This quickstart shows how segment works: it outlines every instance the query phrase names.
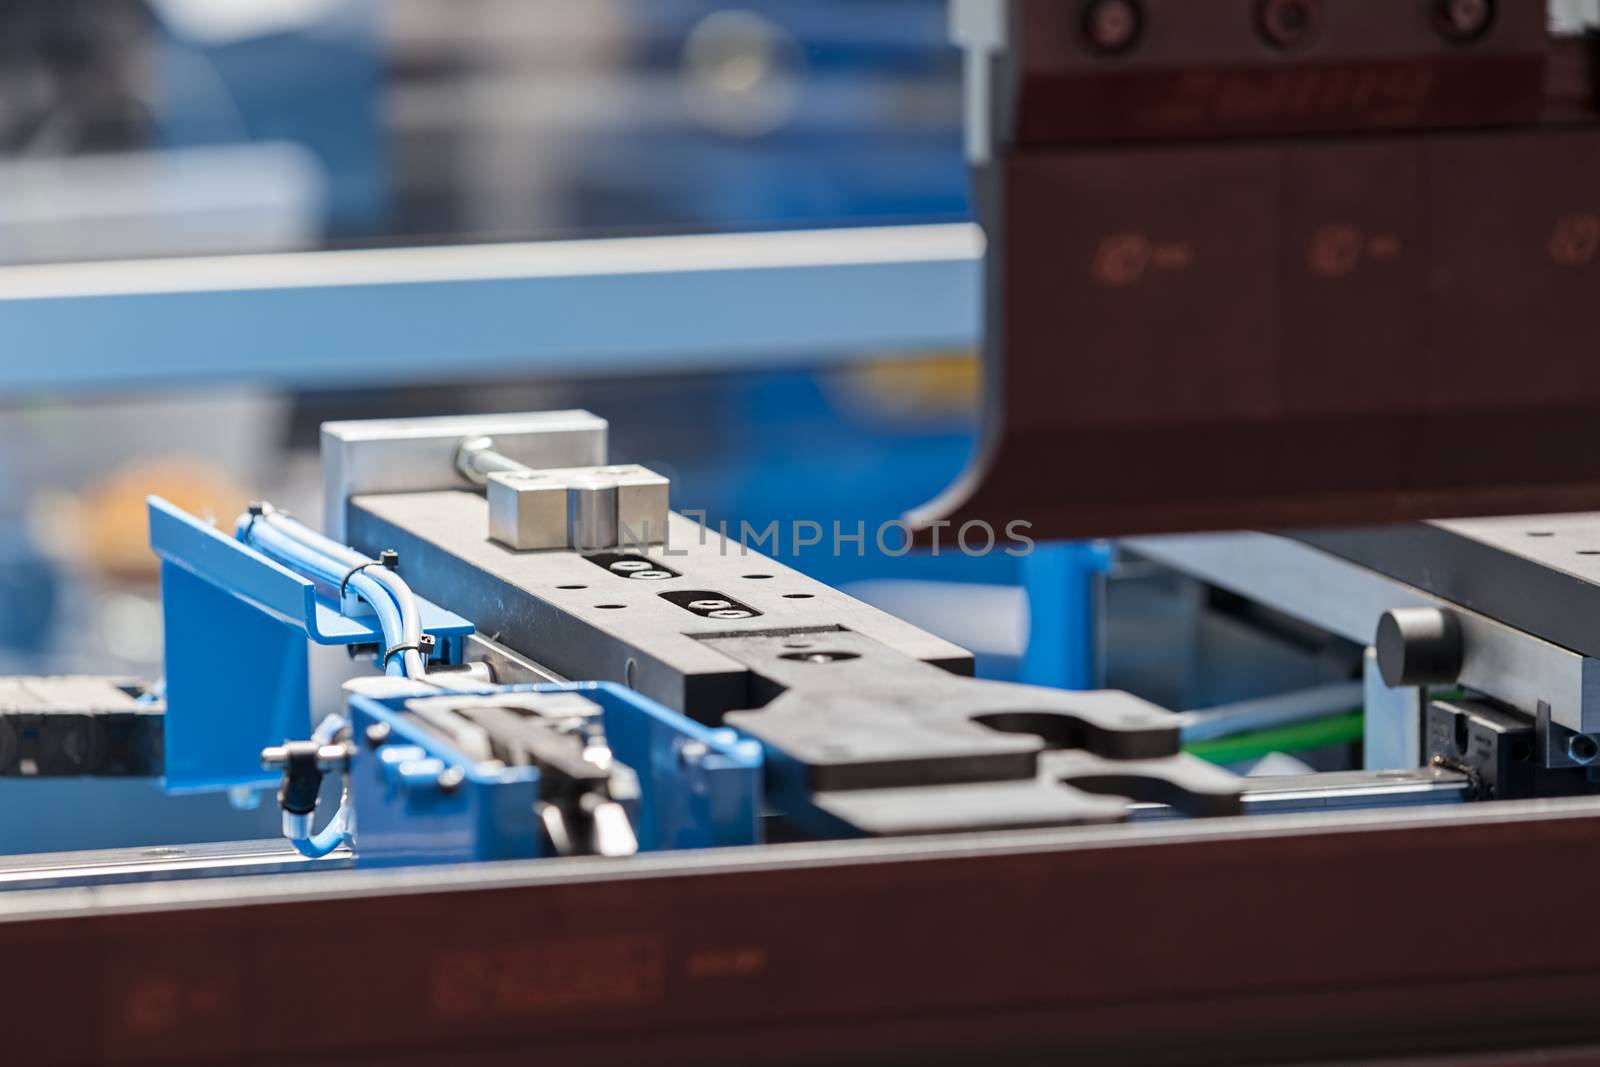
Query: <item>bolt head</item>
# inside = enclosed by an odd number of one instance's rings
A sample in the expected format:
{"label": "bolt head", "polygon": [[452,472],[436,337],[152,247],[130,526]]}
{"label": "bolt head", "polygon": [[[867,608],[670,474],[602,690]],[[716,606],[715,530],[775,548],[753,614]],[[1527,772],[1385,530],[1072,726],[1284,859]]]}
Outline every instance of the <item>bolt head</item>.
{"label": "bolt head", "polygon": [[1472,41],[1482,36],[1492,24],[1495,12],[1493,0],[1439,0],[1437,21],[1440,30],[1447,39],[1459,42]]}
{"label": "bolt head", "polygon": [[1600,757],[1600,744],[1593,736],[1578,734],[1567,739],[1566,750],[1568,757],[1575,763],[1581,766],[1587,766],[1596,762]]}
{"label": "bolt head", "polygon": [[1084,33],[1090,44],[1102,54],[1117,54],[1130,50],[1137,42],[1143,29],[1143,14],[1136,0],[1097,0],[1087,8],[1084,18]]}
{"label": "bolt head", "polygon": [[381,722],[370,725],[365,732],[365,739],[369,746],[373,748],[380,747],[389,740],[392,734],[392,728],[388,723]]}
{"label": "bolt head", "polygon": [[438,775],[435,781],[437,786],[442,793],[449,794],[455,792],[465,782],[465,772],[459,767],[450,767]]}
{"label": "bolt head", "polygon": [[1270,43],[1281,48],[1293,48],[1306,44],[1314,37],[1322,21],[1322,0],[1263,0],[1259,12],[1258,22],[1261,33]]}

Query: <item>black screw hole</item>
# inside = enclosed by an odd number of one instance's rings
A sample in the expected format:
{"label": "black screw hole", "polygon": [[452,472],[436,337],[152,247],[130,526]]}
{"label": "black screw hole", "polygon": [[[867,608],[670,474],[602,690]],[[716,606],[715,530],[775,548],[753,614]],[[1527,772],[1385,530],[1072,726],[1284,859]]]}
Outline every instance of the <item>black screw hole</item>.
{"label": "black screw hole", "polygon": [[1532,744],[1524,740],[1513,743],[1510,752],[1511,757],[1514,762],[1523,763],[1529,762],[1533,757],[1534,752]]}
{"label": "black screw hole", "polygon": [[747,574],[742,576],[743,578],[751,580],[763,580],[770,579],[774,576],[770,574]]}
{"label": "black screw hole", "polygon": [[600,604],[594,606],[598,609],[609,610],[619,610],[625,608],[627,605],[619,604]]}
{"label": "black screw hole", "polygon": [[814,594],[794,593],[789,594],[784,594],[784,599],[810,599],[814,597]]}
{"label": "black screw hole", "polygon": [[582,590],[588,588],[587,585],[575,584],[558,585],[556,588],[562,590]]}
{"label": "black screw hole", "polygon": [[1529,531],[1527,534],[1528,537],[1537,538],[1546,538],[1553,537],[1554,533],[1551,531]]}

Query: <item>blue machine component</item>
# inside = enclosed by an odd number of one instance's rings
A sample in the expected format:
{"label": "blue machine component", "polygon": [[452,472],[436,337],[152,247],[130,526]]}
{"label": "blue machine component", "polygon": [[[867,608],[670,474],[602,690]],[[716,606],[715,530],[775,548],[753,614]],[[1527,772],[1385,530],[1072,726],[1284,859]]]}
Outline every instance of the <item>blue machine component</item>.
{"label": "blue machine component", "polygon": [[[166,668],[166,787],[173,792],[207,791],[271,784],[259,765],[263,748],[310,734],[308,641],[323,645],[380,645],[383,639],[374,619],[342,614],[334,590],[321,590],[315,583],[160,498],[149,498],[151,548],[161,557]],[[436,637],[435,659],[448,663],[459,661],[461,639],[474,631],[469,621],[418,598],[423,631]]]}
{"label": "blue machine component", "polygon": [[1023,585],[1028,594],[1030,630],[1020,680],[1029,684],[1083,691],[1099,687],[1094,596],[1097,578],[1111,569],[1112,552],[1105,542],[1062,542],[1041,544],[1022,560]]}
{"label": "blue machine component", "polygon": [[[397,684],[382,696],[354,694],[349,704],[356,745],[349,776],[358,864],[376,866],[529,858],[543,854],[536,810],[540,781],[538,769],[488,766],[468,757],[404,712],[407,699],[442,695],[434,686]],[[513,693],[578,693],[600,706],[606,739],[616,759],[637,773],[640,790],[636,831],[641,851],[753,844],[760,842],[762,748],[731,730],[708,728],[612,682],[563,685],[455,688],[448,696],[490,696]],[[377,746],[364,740],[374,726],[387,738]]]}

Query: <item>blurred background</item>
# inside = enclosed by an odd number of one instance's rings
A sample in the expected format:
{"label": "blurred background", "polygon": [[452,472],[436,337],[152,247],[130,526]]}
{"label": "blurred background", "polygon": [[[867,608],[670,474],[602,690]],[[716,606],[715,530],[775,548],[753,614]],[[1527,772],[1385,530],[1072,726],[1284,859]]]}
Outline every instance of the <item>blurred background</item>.
{"label": "blurred background", "polygon": [[[0,0],[0,266],[0,294],[88,261],[146,261],[184,257],[957,222],[969,218],[967,172],[961,153],[960,57],[948,41],[942,0]],[[359,387],[330,387],[258,364],[234,373],[226,347],[209,355],[204,375],[163,374],[158,388],[125,373],[54,375],[63,341],[0,303],[0,673],[119,672],[158,678],[161,653],[155,562],[146,545],[142,498],[152,491],[227,523],[250,498],[265,497],[317,521],[317,424],[330,419],[584,406],[612,420],[615,458],[645,462],[673,476],[675,507],[705,509],[712,520],[884,522],[940,492],[964,464],[973,442],[979,379],[971,350],[878,351],[869,343],[720,360],[716,372],[671,355],[632,361],[627,372],[550,373],[534,358],[458,375],[445,358],[432,370],[362,375]],[[1010,557],[885,560],[868,540],[866,557],[812,552],[795,563],[976,648],[988,673],[1020,672],[1027,629],[1019,563]],[[113,332],[91,356],[124,369],[166,354],[121,345]],[[182,344],[189,310],[176,303],[162,329]],[[962,596],[933,608],[928,586]]]}

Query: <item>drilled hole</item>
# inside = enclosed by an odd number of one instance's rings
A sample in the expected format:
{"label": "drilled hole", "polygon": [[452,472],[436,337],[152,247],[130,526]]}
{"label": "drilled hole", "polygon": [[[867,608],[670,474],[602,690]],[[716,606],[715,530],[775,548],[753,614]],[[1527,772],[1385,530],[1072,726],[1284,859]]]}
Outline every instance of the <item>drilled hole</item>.
{"label": "drilled hole", "polygon": [[558,590],[582,590],[588,588],[586,585],[578,584],[557,585]]}
{"label": "drilled hole", "polygon": [[1527,536],[1534,538],[1548,538],[1554,536],[1553,531],[1528,531]]}
{"label": "drilled hole", "polygon": [[809,599],[814,598],[814,594],[796,593],[792,593],[790,594],[784,594],[784,599]]}
{"label": "drilled hole", "polygon": [[784,654],[780,657],[786,660],[818,664],[825,664],[846,661],[860,658],[860,654],[852,652],[832,651],[816,651],[812,652],[797,652]]}
{"label": "drilled hole", "polygon": [[627,605],[619,604],[600,604],[594,606],[598,609],[609,610],[619,610],[625,608]]}
{"label": "drilled hole", "polygon": [[770,574],[747,574],[742,576],[743,578],[753,580],[761,580],[770,579],[774,576]]}

